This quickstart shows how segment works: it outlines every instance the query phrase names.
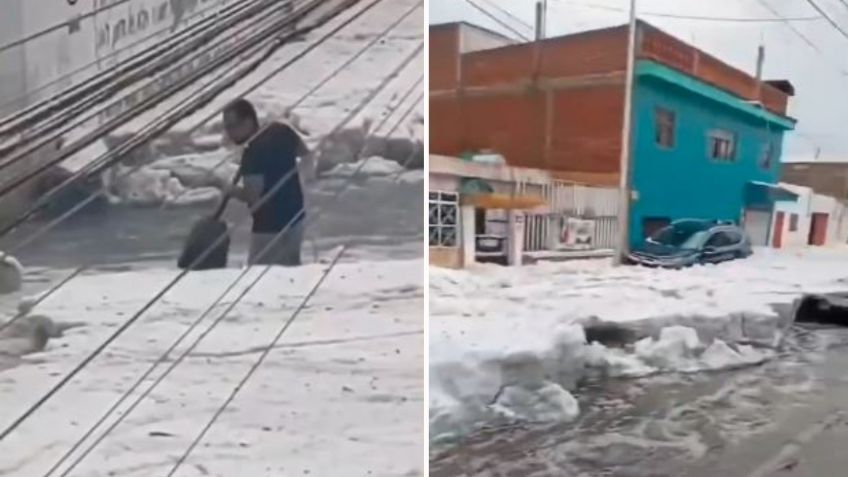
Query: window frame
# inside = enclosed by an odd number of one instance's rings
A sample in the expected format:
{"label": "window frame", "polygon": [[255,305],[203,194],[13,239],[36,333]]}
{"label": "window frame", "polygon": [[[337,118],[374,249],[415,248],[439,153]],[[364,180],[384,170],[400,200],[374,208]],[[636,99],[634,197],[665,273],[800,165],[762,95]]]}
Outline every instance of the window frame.
{"label": "window frame", "polygon": [[795,213],[790,213],[788,228],[789,233],[790,232],[797,232],[799,227],[799,214]]}
{"label": "window frame", "polygon": [[761,169],[766,170],[770,170],[773,166],[775,157],[774,157],[776,149],[772,140],[767,140],[763,145],[760,155],[758,159],[758,165]]}
{"label": "window frame", "polygon": [[[677,115],[674,110],[661,106],[654,107],[654,144],[659,148],[668,150],[676,148]],[[665,131],[668,135],[668,143],[663,142]],[[669,130],[664,130],[665,126]]]}
{"label": "window frame", "polygon": [[[729,247],[735,246],[741,243],[743,239],[740,233],[731,230],[721,229],[712,232],[709,238],[704,243],[704,248],[710,247],[716,249],[723,249]],[[723,243],[716,245],[710,245],[711,241],[718,238],[723,238]]]}
{"label": "window frame", "polygon": [[[428,237],[428,245],[430,248],[453,249],[460,247],[460,214],[459,193],[440,190],[430,190],[428,194],[428,225],[427,229]],[[453,223],[443,223],[442,216],[443,206],[452,207],[454,211]],[[446,245],[441,231],[453,229],[453,243]],[[436,242],[434,244],[432,232],[433,228],[438,231]],[[432,207],[436,206],[436,223],[432,222],[433,216]]]}
{"label": "window frame", "polygon": [[[707,155],[710,160],[714,162],[725,163],[736,163],[737,159],[739,144],[739,139],[737,134],[726,129],[713,129],[707,132]],[[716,145],[728,144],[729,151],[720,152],[719,156],[713,155],[716,150]]]}

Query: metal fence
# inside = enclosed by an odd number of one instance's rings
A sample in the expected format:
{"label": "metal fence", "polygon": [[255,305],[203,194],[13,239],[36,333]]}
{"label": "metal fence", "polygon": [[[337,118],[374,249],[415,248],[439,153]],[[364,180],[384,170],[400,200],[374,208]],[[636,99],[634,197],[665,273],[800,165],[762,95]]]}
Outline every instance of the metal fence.
{"label": "metal fence", "polygon": [[591,241],[586,248],[594,250],[615,248],[618,232],[617,216],[618,208],[618,190],[613,188],[589,187],[561,181],[553,181],[547,184],[518,183],[519,193],[542,196],[548,205],[543,211],[528,212],[525,217],[524,250],[530,252],[562,249],[563,227],[569,223],[568,219],[580,219],[592,224]]}

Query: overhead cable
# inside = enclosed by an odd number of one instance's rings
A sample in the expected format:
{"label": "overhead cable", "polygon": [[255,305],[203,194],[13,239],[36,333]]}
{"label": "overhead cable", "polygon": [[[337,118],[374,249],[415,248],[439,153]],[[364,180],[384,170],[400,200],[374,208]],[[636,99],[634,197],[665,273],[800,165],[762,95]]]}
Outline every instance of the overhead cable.
{"label": "overhead cable", "polygon": [[[373,0],[369,4],[326,34],[263,77],[243,94],[248,94],[258,88],[278,74],[306,56],[316,48],[335,36],[341,30],[373,8],[384,0]],[[106,185],[102,185],[100,189],[76,205],[3,252],[1,256],[10,255],[42,236],[90,204],[99,197],[106,194]],[[93,161],[93,163],[128,153],[133,149],[124,147],[130,143],[135,148],[140,142],[150,139],[145,137],[151,129],[156,127],[156,123],[168,125],[169,121],[166,113],[161,116],[138,131],[136,136],[122,144],[117,150],[108,152]],[[1,237],[13,231],[24,222],[30,218],[55,195],[74,180],[79,180],[79,175],[64,182],[46,194],[47,201],[43,203],[37,202],[30,209],[6,226],[0,232]],[[93,264],[81,266],[67,278],[49,290],[48,293],[53,293],[59,288],[63,286],[72,278],[88,268]],[[117,178],[124,178],[141,169],[144,165],[138,164]],[[202,122],[196,125],[195,129],[207,122],[220,113],[221,108],[204,118]],[[27,315],[21,312],[3,326],[8,326]],[[311,26],[300,29],[291,35],[301,34],[317,27]],[[350,0],[342,6],[342,10],[349,8],[360,0]],[[331,12],[325,16],[322,24],[334,16]],[[176,106],[185,102],[191,102],[195,97],[189,96]],[[305,95],[296,104],[306,99]]]}
{"label": "overhead cable", "polygon": [[[221,235],[185,269],[180,272],[138,310],[90,354],[77,365],[54,386],[0,433],[0,442],[24,422],[49,400],[76,375],[86,367],[116,339],[122,334],[183,279],[189,272],[193,270],[203,261],[226,239],[226,235]],[[286,183],[293,178],[296,171],[292,171],[284,176],[272,187],[254,204],[249,208],[251,213],[258,209]],[[421,53],[424,47],[423,42],[407,57],[394,74],[386,77],[388,81],[395,76]],[[245,221],[241,219],[236,225]],[[383,0],[375,0],[375,3]]]}
{"label": "overhead cable", "polygon": [[[105,439],[178,365],[196,349],[197,345],[217,327],[246,295],[270,270],[272,266],[266,266],[256,277],[201,334],[196,337],[191,344],[176,357],[171,359],[171,363],[133,402],[130,406],[117,415],[116,419],[85,449],[61,475],[63,477],[67,475]],[[56,470],[109,418],[148,378],[160,363],[164,363],[178,347],[210,313],[214,311],[250,271],[252,267],[246,267],[228,286],[182,334],[135,382],[65,455],[44,477],[48,477]],[[328,203],[332,203],[356,180],[367,160],[358,165],[349,179],[342,184]],[[260,258],[265,256],[271,248],[291,226],[294,221],[303,218],[298,216],[288,223],[258,254]],[[422,87],[423,75],[399,101],[398,106],[402,104],[415,89]],[[407,109],[392,130],[393,131],[408,117],[411,111]],[[314,224],[324,211],[320,210],[317,214],[306,219]],[[375,128],[374,132],[378,131],[393,114],[389,113],[379,126]],[[402,166],[401,172],[405,169],[412,157],[413,151]],[[419,104],[423,96],[419,96],[413,104]]]}
{"label": "overhead cable", "polygon": [[515,35],[520,39],[524,41],[530,41],[530,37],[527,36],[515,29],[507,23],[500,19],[489,11],[472,0],[465,0],[468,4],[477,10],[502,27],[511,32]]}

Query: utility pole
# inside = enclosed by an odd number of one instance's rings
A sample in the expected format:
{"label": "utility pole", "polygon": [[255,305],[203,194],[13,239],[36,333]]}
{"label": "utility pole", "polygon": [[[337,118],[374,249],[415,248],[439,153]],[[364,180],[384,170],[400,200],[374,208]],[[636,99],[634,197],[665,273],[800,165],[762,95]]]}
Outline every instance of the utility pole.
{"label": "utility pole", "polygon": [[765,57],[765,46],[762,44],[758,46],[757,58],[756,71],[756,94],[755,99],[762,105],[762,84],[763,68]]}
{"label": "utility pole", "polygon": [[544,6],[543,2],[537,0],[535,7],[535,41],[537,42],[544,38],[544,17],[545,15],[544,10]]}
{"label": "utility pole", "polygon": [[626,75],[625,82],[625,94],[622,123],[620,166],[618,225],[619,240],[614,261],[615,265],[621,265],[629,251],[630,219],[630,213],[632,196],[631,165],[631,122],[634,82],[635,58],[637,31],[636,0],[630,0],[630,4]]}

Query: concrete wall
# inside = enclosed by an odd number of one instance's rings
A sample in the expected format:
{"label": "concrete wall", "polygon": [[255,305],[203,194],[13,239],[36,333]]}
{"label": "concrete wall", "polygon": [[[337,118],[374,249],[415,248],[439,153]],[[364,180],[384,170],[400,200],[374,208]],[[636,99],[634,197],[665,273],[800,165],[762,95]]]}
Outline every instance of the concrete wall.
{"label": "concrete wall", "polygon": [[848,228],[848,213],[843,203],[832,197],[819,194],[815,194],[812,198],[811,203],[811,213],[828,214],[827,230],[826,235],[827,245],[844,244],[848,241],[848,234],[846,234],[846,228]]}
{"label": "concrete wall", "polygon": [[[810,188],[782,184],[780,185],[799,195],[797,202],[781,201],[776,203],[773,217],[771,223],[774,230],[777,224],[777,215],[780,211],[784,213],[784,223],[781,231],[782,239],[782,248],[794,248],[807,246],[811,222],[811,212],[813,192]],[[797,226],[796,230],[791,230],[791,218],[794,214],[797,218]],[[771,236],[773,237],[778,231],[772,230]]]}
{"label": "concrete wall", "polygon": [[[29,93],[26,103],[32,103],[50,96],[63,89],[97,75],[122,61],[211,14],[220,6],[231,4],[236,0],[133,0],[101,11],[94,16],[85,18],[27,42],[19,53],[20,59],[17,64],[0,61],[0,76],[6,77],[14,72],[23,75],[23,88],[17,86],[17,94]],[[72,20],[77,17],[108,6],[115,0],[79,1],[72,5],[64,0],[2,0],[3,14],[0,20],[0,38],[9,37],[20,38]],[[16,30],[6,27],[9,22]]]}
{"label": "concrete wall", "polygon": [[[848,243],[848,208],[845,203],[832,197],[815,193],[811,188],[782,183],[781,186],[794,192],[800,196],[797,202],[778,202],[775,208],[775,218],[778,212],[784,212],[785,216],[782,234],[784,248],[808,246],[813,213],[827,214],[828,218],[828,224],[826,236],[826,245],[836,245]],[[795,213],[798,217],[798,226],[796,231],[790,230],[790,216]],[[774,217],[772,223],[777,223]]]}

